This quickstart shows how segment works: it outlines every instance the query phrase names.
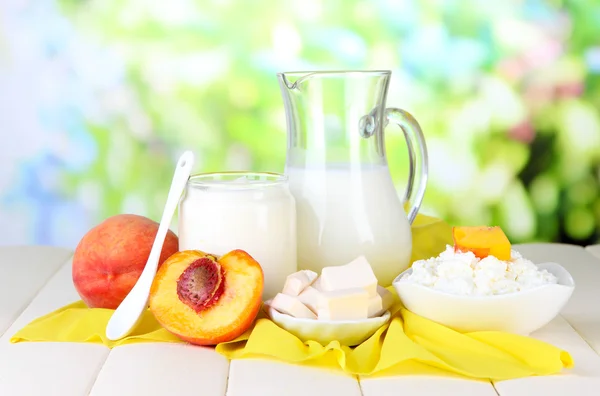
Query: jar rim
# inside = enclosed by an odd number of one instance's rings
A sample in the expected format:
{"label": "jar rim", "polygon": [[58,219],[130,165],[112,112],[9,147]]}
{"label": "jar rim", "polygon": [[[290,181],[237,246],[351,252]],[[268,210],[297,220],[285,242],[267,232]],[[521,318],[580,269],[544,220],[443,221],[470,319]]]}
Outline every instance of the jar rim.
{"label": "jar rim", "polygon": [[[241,188],[246,189],[252,189],[270,186],[274,186],[288,183],[288,177],[284,174],[273,172],[232,171],[224,171],[222,172],[212,172],[198,173],[191,175],[187,183],[190,187],[201,187],[237,189]],[[231,183],[240,179],[244,179],[250,182],[242,183]]]}

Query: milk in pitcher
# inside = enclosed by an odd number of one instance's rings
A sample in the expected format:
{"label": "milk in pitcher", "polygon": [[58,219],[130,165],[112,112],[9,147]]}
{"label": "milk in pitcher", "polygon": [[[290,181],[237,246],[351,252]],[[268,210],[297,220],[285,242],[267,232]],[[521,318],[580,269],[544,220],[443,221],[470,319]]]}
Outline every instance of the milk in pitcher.
{"label": "milk in pitcher", "polygon": [[[280,72],[277,76],[285,110],[287,136],[286,169],[291,190],[297,203],[299,267],[317,271],[326,266],[344,265],[362,254],[368,259],[381,285],[388,286],[396,276],[410,265],[412,242],[410,226],[416,217],[425,192],[428,175],[428,158],[424,135],[416,119],[408,112],[399,108],[387,106],[386,100],[391,77],[390,70],[332,70],[328,71],[300,71]],[[393,123],[401,128],[408,152],[409,164],[405,198],[399,199],[389,172],[385,140],[385,127]]]}
{"label": "milk in pitcher", "polygon": [[401,201],[398,196],[389,173],[388,167],[384,165],[357,164],[357,166],[328,164],[324,167],[298,167],[288,166],[286,170],[290,183],[290,189],[296,200],[298,244],[298,269],[311,269],[319,273],[324,266],[341,265],[346,263],[363,254],[372,266],[380,284],[388,286],[398,274],[408,267],[410,259],[412,241],[410,227]]}

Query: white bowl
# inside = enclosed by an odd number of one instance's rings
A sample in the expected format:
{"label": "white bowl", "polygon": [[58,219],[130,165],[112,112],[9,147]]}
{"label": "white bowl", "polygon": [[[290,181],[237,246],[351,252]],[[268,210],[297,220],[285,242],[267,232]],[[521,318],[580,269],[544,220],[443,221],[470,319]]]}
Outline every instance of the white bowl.
{"label": "white bowl", "polygon": [[363,320],[338,321],[296,318],[286,314],[281,313],[268,305],[267,313],[274,323],[304,341],[311,340],[316,341],[323,345],[335,340],[346,346],[353,346],[358,345],[367,339],[376,332],[379,328],[387,323],[391,316],[388,310],[380,316]]}
{"label": "white bowl", "polygon": [[524,291],[502,295],[484,296],[465,296],[455,295],[435,290],[425,286],[400,281],[401,277],[413,270],[409,269],[402,273],[394,280],[393,285],[404,306],[411,312],[461,332],[486,331],[502,331],[524,335],[528,335],[544,326],[557,316],[568,301],[572,294],[575,286],[574,280],[566,269],[556,263],[537,264],[538,268],[547,270],[558,278],[558,284],[545,285]]}

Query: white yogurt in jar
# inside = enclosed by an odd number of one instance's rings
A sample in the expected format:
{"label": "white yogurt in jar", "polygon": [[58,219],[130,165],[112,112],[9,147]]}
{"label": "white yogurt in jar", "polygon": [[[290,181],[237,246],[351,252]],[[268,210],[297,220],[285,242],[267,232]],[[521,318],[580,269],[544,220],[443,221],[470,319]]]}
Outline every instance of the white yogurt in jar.
{"label": "white yogurt in jar", "polygon": [[217,255],[222,255],[234,249],[243,249],[261,264],[264,274],[264,285],[263,300],[274,297],[283,287],[286,276],[297,271],[296,256],[296,216],[295,201],[288,188],[286,176],[271,173],[226,172],[196,175],[191,177],[179,205],[179,219],[178,226],[179,250],[199,250]]}
{"label": "white yogurt in jar", "polygon": [[481,259],[477,258],[472,252],[455,252],[453,246],[447,246],[445,251],[437,257],[415,261],[412,266],[412,272],[404,275],[399,281],[418,284],[451,294],[472,296],[497,295],[517,292],[548,284],[554,284],[558,282],[557,278],[546,270],[541,270],[531,261],[523,258],[521,254],[514,250],[511,251],[511,260],[503,261],[491,256]]}

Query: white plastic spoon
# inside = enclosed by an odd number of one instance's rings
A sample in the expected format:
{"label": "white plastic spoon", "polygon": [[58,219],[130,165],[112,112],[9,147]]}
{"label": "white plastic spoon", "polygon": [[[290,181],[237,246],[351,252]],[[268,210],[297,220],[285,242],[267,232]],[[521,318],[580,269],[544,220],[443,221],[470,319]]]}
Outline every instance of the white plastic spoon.
{"label": "white plastic spoon", "polygon": [[144,269],[133,288],[111,316],[106,328],[106,334],[107,338],[114,341],[127,336],[137,326],[142,313],[146,309],[151,286],[156,273],[160,256],[166,235],[181,195],[189,178],[194,161],[194,157],[192,151],[186,151],[181,156],[178,161],[160,223],[150,254]]}

